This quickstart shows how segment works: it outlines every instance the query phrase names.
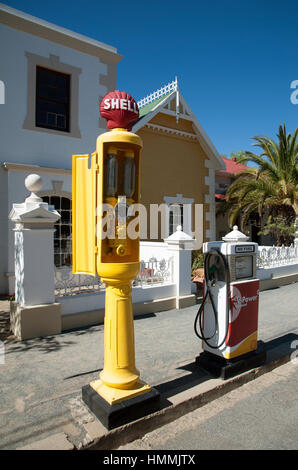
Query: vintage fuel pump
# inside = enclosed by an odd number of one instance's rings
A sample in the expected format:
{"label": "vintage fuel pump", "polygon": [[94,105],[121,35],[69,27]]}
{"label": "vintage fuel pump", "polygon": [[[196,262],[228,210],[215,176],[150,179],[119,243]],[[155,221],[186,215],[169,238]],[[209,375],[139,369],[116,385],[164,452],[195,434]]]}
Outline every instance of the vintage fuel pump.
{"label": "vintage fuel pump", "polygon": [[204,295],[203,300],[195,319],[194,327],[196,335],[203,341],[203,353],[196,358],[196,363],[216,376],[220,376],[225,379],[250,368],[258,366],[266,360],[266,353],[258,348],[258,317],[259,281],[256,277],[256,258],[259,244],[246,241],[249,238],[239,231],[237,226],[233,226],[233,231],[224,237],[222,241],[207,242],[203,244],[204,262]]}
{"label": "vintage fuel pump", "polygon": [[132,125],[138,118],[138,107],[134,99],[125,92],[115,91],[106,95],[100,105],[100,114],[108,120],[107,125],[110,131],[100,135],[97,139],[96,152],[92,154],[89,169],[89,155],[73,155],[73,272],[100,276],[106,287],[104,335],[104,367],[98,379],[83,387],[82,394],[83,400],[108,429],[112,428],[158,409],[159,405],[159,393],[140,379],[140,374],[135,365],[134,330],[132,304],[132,282],[136,277],[140,269],[139,252],[139,238],[130,238],[127,228],[130,221],[137,216],[132,209],[133,205],[139,203],[140,193],[140,158],[142,142],[139,136],[131,132]]}

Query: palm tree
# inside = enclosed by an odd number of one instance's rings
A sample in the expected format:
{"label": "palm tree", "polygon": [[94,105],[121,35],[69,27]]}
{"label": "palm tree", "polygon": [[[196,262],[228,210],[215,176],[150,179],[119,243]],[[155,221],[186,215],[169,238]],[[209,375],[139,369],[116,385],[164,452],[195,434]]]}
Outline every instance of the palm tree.
{"label": "palm tree", "polygon": [[253,163],[254,167],[247,167],[232,184],[227,192],[227,199],[231,206],[229,217],[229,222],[232,226],[237,216],[241,214],[241,225],[243,231],[251,214],[257,211],[261,217],[267,209],[269,224],[274,221],[280,228],[277,244],[289,244],[291,228],[289,228],[298,218],[298,144],[297,140],[298,132],[298,127],[292,136],[286,133],[285,125],[279,127],[278,143],[267,137],[256,136],[254,145],[262,149],[261,155],[246,151],[244,155],[239,158],[238,163]]}

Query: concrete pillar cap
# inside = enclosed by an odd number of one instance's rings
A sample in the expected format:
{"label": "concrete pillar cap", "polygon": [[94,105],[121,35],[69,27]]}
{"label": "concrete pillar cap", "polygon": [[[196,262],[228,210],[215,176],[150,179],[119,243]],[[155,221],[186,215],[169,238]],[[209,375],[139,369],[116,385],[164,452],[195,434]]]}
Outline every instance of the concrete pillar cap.
{"label": "concrete pillar cap", "polygon": [[223,241],[228,242],[246,242],[250,238],[238,230],[238,226],[234,224],[233,229],[233,230],[223,237],[222,238]]}

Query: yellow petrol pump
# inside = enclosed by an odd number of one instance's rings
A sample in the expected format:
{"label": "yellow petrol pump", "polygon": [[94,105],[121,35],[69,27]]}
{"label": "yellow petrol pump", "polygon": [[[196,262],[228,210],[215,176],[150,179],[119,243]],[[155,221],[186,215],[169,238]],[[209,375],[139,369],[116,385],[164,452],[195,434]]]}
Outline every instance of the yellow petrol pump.
{"label": "yellow petrol pump", "polygon": [[140,156],[142,145],[140,137],[130,131],[132,125],[138,118],[138,109],[135,100],[124,92],[117,91],[107,94],[103,99],[100,106],[101,115],[107,119],[110,130],[97,138],[96,151],[92,155],[89,169],[89,155],[73,155],[73,272],[100,276],[106,287],[104,335],[104,367],[98,379],[93,381],[82,389],[83,400],[108,429],[132,420],[159,408],[159,393],[142,381],[135,364],[134,332],[132,302],[132,282],[136,277],[140,269],[139,252],[139,238],[131,239],[127,232],[128,223],[134,218],[133,204],[139,203],[140,187]]}

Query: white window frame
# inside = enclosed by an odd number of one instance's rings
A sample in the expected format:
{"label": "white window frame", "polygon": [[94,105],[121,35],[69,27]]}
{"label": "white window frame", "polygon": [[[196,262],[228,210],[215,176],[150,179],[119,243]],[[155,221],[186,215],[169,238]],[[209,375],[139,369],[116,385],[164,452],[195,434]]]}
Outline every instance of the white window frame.
{"label": "white window frame", "polygon": [[[60,57],[50,54],[48,58],[26,51],[24,52],[28,62],[27,79],[27,113],[23,125],[23,129],[68,137],[81,138],[81,134],[79,126],[79,76],[82,72],[82,69],[62,62],[60,61]],[[38,66],[60,73],[70,75],[70,81],[69,126],[69,131],[59,130],[48,127],[42,127],[36,126],[36,70]]]}
{"label": "white window frame", "polygon": [[166,237],[170,236],[169,235],[170,208],[171,205],[176,204],[183,205],[183,231],[188,234],[192,236],[192,209],[194,202],[194,198],[186,198],[181,194],[176,194],[176,196],[164,196],[163,199],[167,206],[165,223],[165,227]]}

